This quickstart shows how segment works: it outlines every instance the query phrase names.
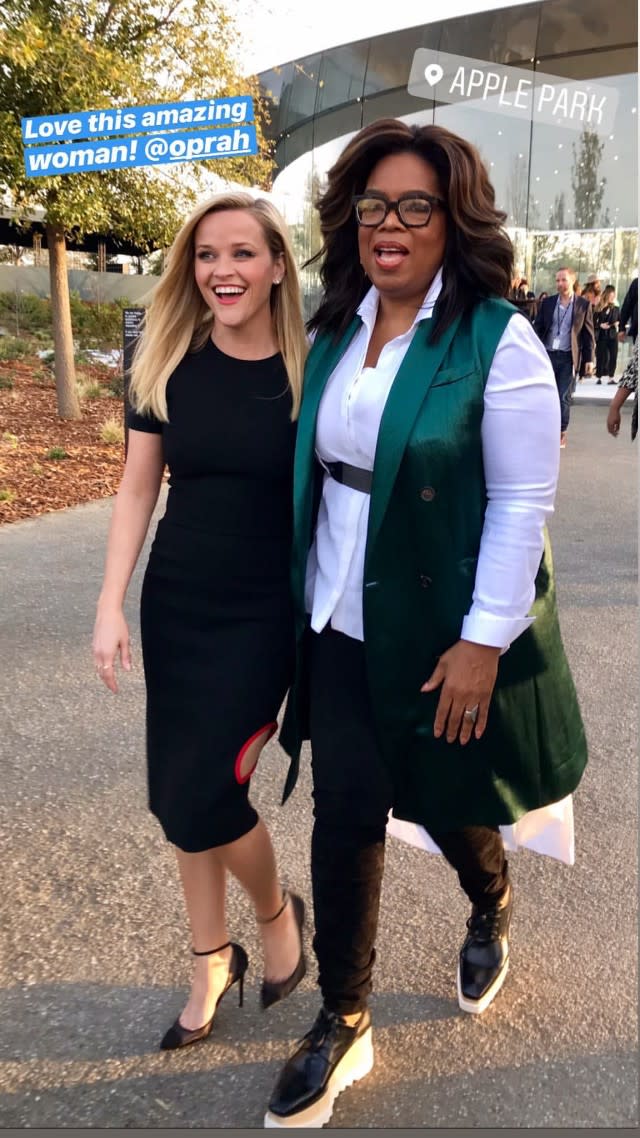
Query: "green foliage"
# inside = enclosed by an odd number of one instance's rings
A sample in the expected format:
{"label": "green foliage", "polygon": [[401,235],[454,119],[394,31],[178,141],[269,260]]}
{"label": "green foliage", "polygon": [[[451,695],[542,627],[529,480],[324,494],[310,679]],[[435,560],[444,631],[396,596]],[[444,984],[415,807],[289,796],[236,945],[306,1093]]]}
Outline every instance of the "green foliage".
{"label": "green foliage", "polygon": [[14,381],[13,377],[6,373],[4,374],[0,374],[0,390],[12,390],[14,387]]}
{"label": "green foliage", "polygon": [[14,360],[25,356],[31,354],[31,348],[28,342],[22,339],[10,336],[0,338],[0,360]]}
{"label": "green foliage", "polygon": [[162,167],[103,171],[29,179],[24,172],[20,119],[26,117],[239,94],[253,95],[260,114],[257,126],[262,152],[255,157],[189,163],[189,176],[195,187],[204,168],[233,180],[268,185],[272,164],[262,130],[266,113],[259,99],[257,79],[241,77],[235,59],[239,36],[217,0],[163,0],[151,6],[144,0],[68,0],[4,0],[0,17],[0,185],[8,189],[19,211],[44,205],[47,222],[80,232],[110,232],[150,250],[169,245],[185,212],[195,199],[195,192]]}
{"label": "green foliage", "polygon": [[123,398],[124,394],[124,379],[122,373],[118,371],[113,373],[113,377],[107,386],[108,391],[111,396],[118,398]]}
{"label": "green foliage", "polygon": [[9,431],[5,431],[2,436],[1,443],[3,449],[8,450],[15,451],[19,449],[19,440],[18,436]]}
{"label": "green foliage", "polygon": [[[122,339],[122,309],[131,305],[129,298],[121,298],[102,304],[82,300],[77,292],[71,291],[70,302],[73,334],[79,344],[113,348],[120,348]],[[22,332],[27,334],[38,343],[29,345],[29,352],[42,351],[43,345],[51,343],[51,300],[28,294],[22,294],[17,297],[13,292],[0,293],[0,324],[15,326],[17,322]],[[78,361],[91,362],[79,348],[75,355]],[[53,365],[54,353],[51,349],[44,358]],[[10,337],[0,338],[0,348],[3,343],[14,338]],[[15,358],[6,356],[0,358]]]}
{"label": "green foliage", "polygon": [[6,502],[10,504],[14,501],[15,497],[15,492],[8,488],[0,488],[0,502]]}
{"label": "green foliage", "polygon": [[46,452],[44,456],[46,459],[56,461],[65,459],[69,457],[64,447],[60,446],[53,446]]}

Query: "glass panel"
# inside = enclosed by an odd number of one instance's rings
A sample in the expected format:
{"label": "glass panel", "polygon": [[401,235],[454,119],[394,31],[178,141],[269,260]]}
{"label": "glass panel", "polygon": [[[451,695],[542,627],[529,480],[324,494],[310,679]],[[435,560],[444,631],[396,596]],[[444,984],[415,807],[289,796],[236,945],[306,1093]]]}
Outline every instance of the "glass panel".
{"label": "glass panel", "polygon": [[633,44],[637,38],[637,6],[629,2],[618,3],[610,8],[597,0],[546,0],[540,6],[540,28],[538,38],[536,58],[540,70],[556,74],[565,74],[549,63],[560,62],[563,55],[593,50],[597,53],[604,47],[616,44]]}
{"label": "glass panel", "polygon": [[[444,52],[461,55],[480,60],[504,64],[511,64],[523,61],[533,63],[540,6],[534,3],[518,7],[488,12],[479,12],[443,23],[439,47]],[[545,4],[553,4],[553,0],[545,0]]]}
{"label": "glass panel", "polygon": [[359,101],[352,105],[334,110],[317,117],[314,122],[314,145],[317,147],[344,135],[357,132],[363,124],[362,118],[363,108],[363,102]]}
{"label": "glass panel", "polygon": [[530,126],[527,121],[493,113],[485,113],[460,104],[441,105],[435,108],[435,122],[455,132],[477,146],[488,168],[496,193],[496,205],[507,213],[506,227],[510,229],[528,225],[528,198],[530,143]]}
{"label": "glass panel", "polygon": [[364,90],[365,98],[369,95],[401,87],[406,93],[414,53],[420,47],[437,47],[440,34],[440,24],[403,30],[383,36],[373,38],[371,42]]}
{"label": "glass panel", "polygon": [[319,112],[362,98],[369,43],[367,39],[357,44],[338,48],[323,54],[320,69],[316,110]]}
{"label": "glass panel", "polygon": [[[529,225],[543,229],[564,229],[575,224],[576,228],[624,227],[637,226],[637,78],[635,74],[619,74],[611,71],[601,77],[605,86],[617,88],[620,98],[613,132],[606,137],[591,131],[576,132],[536,122],[533,129],[531,182],[533,209]],[[622,53],[603,53],[611,66],[623,58]]]}
{"label": "glass panel", "polygon": [[320,53],[297,61],[293,64],[294,72],[288,114],[289,129],[300,121],[312,117],[315,108],[319,75]]}
{"label": "glass panel", "polygon": [[260,76],[260,84],[261,90],[268,103],[271,120],[269,131],[270,137],[277,137],[286,130],[289,100],[293,75],[294,63],[288,63],[282,66],[274,68]]}

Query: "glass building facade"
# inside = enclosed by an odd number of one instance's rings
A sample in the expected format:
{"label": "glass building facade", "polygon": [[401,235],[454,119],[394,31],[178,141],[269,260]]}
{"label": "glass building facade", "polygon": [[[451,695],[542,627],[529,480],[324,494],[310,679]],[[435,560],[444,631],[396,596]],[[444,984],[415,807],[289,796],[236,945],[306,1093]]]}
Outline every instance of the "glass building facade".
{"label": "glass building facade", "polygon": [[[387,115],[418,124],[438,123],[460,134],[477,145],[490,171],[499,207],[507,213],[506,225],[516,249],[516,271],[525,276],[534,292],[554,291],[555,270],[562,265],[572,265],[581,281],[595,271],[603,284],[614,283],[620,301],[637,269],[638,246],[637,127],[637,11],[633,0],[618,0],[612,9],[598,0],[542,0],[532,3],[428,23],[343,45],[275,67],[259,76],[269,108],[277,168],[272,195],[289,222],[300,264],[321,246],[314,201],[328,170],[351,137],[364,125]],[[407,88],[414,52],[421,47],[519,68],[524,74],[537,71],[573,81],[594,81],[617,91],[619,100],[613,128],[608,135],[550,124],[409,95]],[[303,273],[307,314],[315,306],[320,290],[316,271],[309,268]]]}

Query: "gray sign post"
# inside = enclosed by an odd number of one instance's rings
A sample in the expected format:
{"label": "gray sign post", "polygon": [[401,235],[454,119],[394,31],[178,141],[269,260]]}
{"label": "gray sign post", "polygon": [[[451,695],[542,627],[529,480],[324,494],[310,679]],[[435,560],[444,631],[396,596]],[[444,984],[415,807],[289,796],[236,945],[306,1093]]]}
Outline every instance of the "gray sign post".
{"label": "gray sign post", "polygon": [[123,382],[124,392],[123,396],[125,437],[125,458],[127,453],[128,441],[127,414],[129,407],[129,401],[128,396],[131,372],[135,348],[142,332],[146,309],[141,307],[123,309]]}

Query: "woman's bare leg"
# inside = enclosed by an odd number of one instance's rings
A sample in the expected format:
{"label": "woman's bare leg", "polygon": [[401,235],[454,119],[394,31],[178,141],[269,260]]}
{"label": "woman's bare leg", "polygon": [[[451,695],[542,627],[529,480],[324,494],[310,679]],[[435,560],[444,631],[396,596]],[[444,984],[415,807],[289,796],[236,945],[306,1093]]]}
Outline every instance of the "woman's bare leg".
{"label": "woman's bare leg", "polygon": [[[225,916],[225,868],[214,849],[192,854],[176,849],[178,863],[192,936],[192,947],[198,952],[206,952],[226,943],[229,939]],[[191,993],[187,1004],[179,1018],[182,1025],[191,1031],[202,1026],[214,1015],[216,1002],[227,981],[231,956],[231,948],[215,955],[195,957]]]}
{"label": "woman's bare leg", "polygon": [[259,820],[255,827],[240,839],[225,846],[218,847],[215,851],[227,870],[239,881],[252,900],[258,920],[269,922],[259,924],[264,954],[264,974],[267,979],[274,981],[286,979],[294,971],[300,956],[300,938],[292,907],[289,903],[275,920],[269,921],[282,907],[282,888],[278,877],[274,852],[269,834],[263,822]]}

